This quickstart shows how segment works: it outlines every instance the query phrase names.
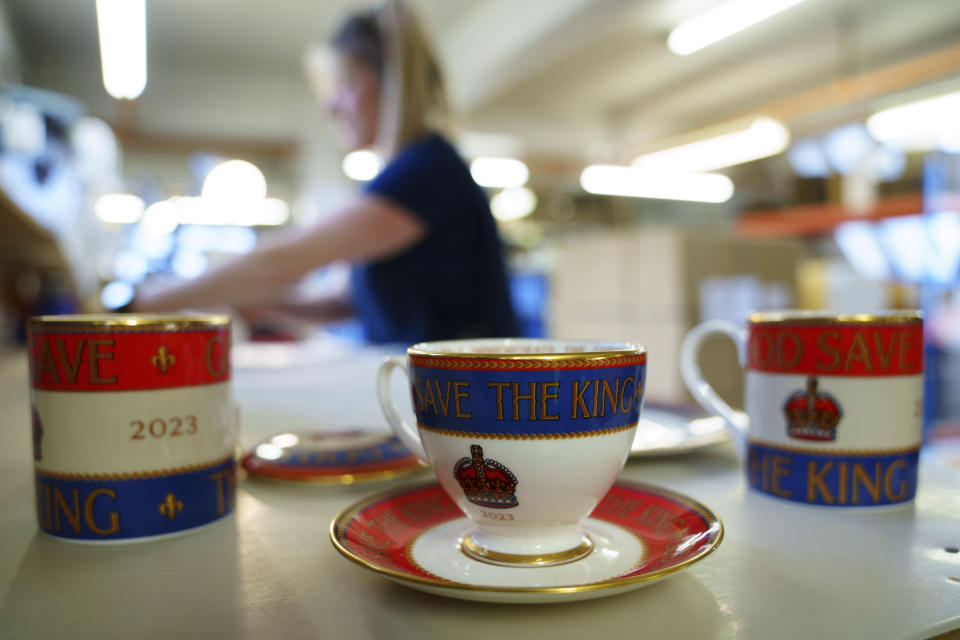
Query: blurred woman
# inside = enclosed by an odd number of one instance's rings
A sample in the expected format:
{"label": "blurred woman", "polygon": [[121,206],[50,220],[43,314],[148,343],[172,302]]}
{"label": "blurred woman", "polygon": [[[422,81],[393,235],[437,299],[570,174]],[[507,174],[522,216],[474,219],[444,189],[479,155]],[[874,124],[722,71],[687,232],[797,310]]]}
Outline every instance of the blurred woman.
{"label": "blurred woman", "polygon": [[382,343],[485,336],[504,336],[516,333],[501,245],[485,194],[472,179],[468,168],[446,138],[448,108],[441,70],[414,17],[403,3],[393,0],[376,10],[348,16],[325,48],[332,65],[322,65],[316,48],[307,53],[310,80],[333,80],[327,107],[347,150],[374,148],[386,162],[386,166],[353,200],[318,223],[262,244],[249,254],[170,289],[134,299],[133,311],[161,311],[227,303],[240,308],[280,302],[279,296],[308,273],[331,262],[345,260],[352,263],[348,293],[315,301],[308,309],[316,319],[331,321],[358,317],[370,342]]}

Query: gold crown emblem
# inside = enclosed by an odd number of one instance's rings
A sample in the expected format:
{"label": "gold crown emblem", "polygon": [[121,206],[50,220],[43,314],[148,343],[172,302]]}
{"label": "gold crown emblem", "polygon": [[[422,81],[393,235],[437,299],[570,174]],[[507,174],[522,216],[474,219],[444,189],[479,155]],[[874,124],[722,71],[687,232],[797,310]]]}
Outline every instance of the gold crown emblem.
{"label": "gold crown emblem", "polygon": [[790,395],[784,405],[783,410],[786,418],[788,435],[793,438],[818,441],[835,440],[837,426],[843,414],[839,403],[830,394],[818,390],[818,379],[814,376],[808,376],[805,391],[798,391]]}
{"label": "gold crown emblem", "polygon": [[478,445],[471,445],[471,458],[461,458],[454,466],[454,476],[469,501],[480,506],[492,508],[510,508],[518,505],[515,492],[518,483],[513,473],[499,462],[484,458],[482,447]]}

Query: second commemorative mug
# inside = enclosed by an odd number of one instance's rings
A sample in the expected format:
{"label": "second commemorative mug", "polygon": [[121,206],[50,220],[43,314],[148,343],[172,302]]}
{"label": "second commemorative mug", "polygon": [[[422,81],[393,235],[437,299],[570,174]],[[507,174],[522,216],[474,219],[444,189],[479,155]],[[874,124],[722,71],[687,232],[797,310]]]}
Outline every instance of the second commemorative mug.
{"label": "second commemorative mug", "polygon": [[[802,503],[835,507],[860,507],[898,504],[914,499],[917,486],[919,452],[922,436],[923,372],[923,317],[918,311],[839,315],[815,312],[789,311],[752,313],[745,328],[727,320],[708,320],[688,332],[681,349],[681,371],[690,393],[707,410],[728,420],[744,454],[750,487],[774,497]],[[745,370],[745,415],[732,409],[702,377],[696,358],[701,342],[711,334],[725,334],[735,342]]]}
{"label": "second commemorative mug", "polygon": [[[394,356],[384,361],[379,374],[379,396],[384,413],[403,444],[432,465],[442,486],[475,526],[461,541],[461,550],[473,559],[493,564],[522,567],[558,565],[576,560],[592,552],[593,543],[580,525],[613,484],[628,455],[640,415],[646,371],[646,351],[630,343],[528,339],[485,339],[422,343],[409,348],[406,356]],[[394,368],[404,369],[410,379],[416,428],[402,419],[390,398],[389,376]]]}
{"label": "second commemorative mug", "polygon": [[187,315],[113,314],[42,316],[30,320],[28,338],[31,380],[32,429],[38,522],[42,532],[60,539],[89,543],[133,542],[173,535],[206,525],[231,513],[235,502],[234,426],[230,384],[230,319],[220,315]]}

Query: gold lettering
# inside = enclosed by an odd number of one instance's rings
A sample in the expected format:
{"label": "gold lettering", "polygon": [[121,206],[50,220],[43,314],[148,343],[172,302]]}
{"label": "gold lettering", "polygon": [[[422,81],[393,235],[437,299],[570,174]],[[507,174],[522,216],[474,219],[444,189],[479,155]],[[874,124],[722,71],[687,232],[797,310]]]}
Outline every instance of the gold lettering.
{"label": "gold lettering", "polygon": [[[793,367],[801,360],[803,353],[803,345],[802,341],[798,335],[787,331],[783,331],[777,335],[777,366],[781,369],[788,369]],[[787,341],[794,343],[794,353],[792,359],[788,360],[786,355],[787,353]]]}
{"label": "gold lettering", "polygon": [[891,359],[899,332],[893,332],[887,350],[883,349],[881,336],[879,332],[875,331],[872,334],[874,346],[878,356],[882,371],[889,371]]}
{"label": "gold lettering", "polygon": [[838,465],[839,474],[838,483],[838,498],[837,496],[838,503],[842,505],[847,503],[847,498],[848,468],[849,462],[840,462]]}
{"label": "gold lettering", "polygon": [[75,356],[73,360],[71,360],[66,350],[66,340],[57,340],[56,342],[59,359],[64,371],[69,384],[76,384],[79,368],[82,361],[83,350],[86,342],[83,338],[77,341]]}
{"label": "gold lettering", "polygon": [[61,384],[61,380],[56,365],[56,361],[51,350],[49,338],[41,340],[41,355],[39,373],[39,378],[41,382],[44,380],[44,373],[48,373],[51,377],[52,384]]}
{"label": "gold lettering", "polygon": [[896,468],[905,468],[907,465],[906,461],[899,459],[891,463],[888,467],[884,476],[884,490],[887,500],[893,502],[901,501],[906,498],[908,488],[906,479],[902,477],[899,486],[899,490],[896,492],[893,491],[893,479]]}
{"label": "gold lettering", "polygon": [[838,331],[830,330],[819,334],[817,341],[819,351],[818,355],[825,355],[831,357],[828,361],[822,363],[819,359],[815,359],[815,365],[818,370],[823,371],[830,371],[835,370],[840,364],[842,358],[839,343],[840,335]]}
{"label": "gold lettering", "polygon": [[[760,487],[762,491],[767,491],[766,481],[767,475],[767,468],[768,454],[759,455],[751,448],[749,454],[749,476],[751,486]],[[759,473],[759,480],[756,478]]]}
{"label": "gold lettering", "polygon": [[439,380],[434,380],[434,384],[436,389],[436,396],[440,407],[444,416],[448,416],[449,405],[451,386],[451,382],[447,380],[445,399],[441,392]]}
{"label": "gold lettering", "polygon": [[414,377],[412,389],[415,410],[419,412],[423,411],[425,407],[424,402],[424,398],[417,386],[423,382],[419,377]]}
{"label": "gold lettering", "polygon": [[227,507],[233,508],[235,498],[235,494],[233,490],[235,483],[234,469],[230,468],[210,475],[210,480],[216,483],[217,503],[217,511],[218,515],[224,514]]}
{"label": "gold lettering", "polygon": [[535,404],[536,398],[536,382],[529,382],[529,395],[523,395],[519,393],[519,383],[515,382],[512,385],[513,420],[519,420],[519,400],[528,400],[529,404],[529,420],[536,420]]}
{"label": "gold lettering", "polygon": [[[633,394],[628,394],[627,389],[633,387],[634,380],[632,376],[628,376],[623,382],[622,391],[620,401],[620,411],[625,414],[629,413],[633,403],[634,398]],[[624,407],[624,400],[628,401],[626,407]]]}
{"label": "gold lettering", "polygon": [[583,417],[590,417],[583,396],[590,385],[590,381],[586,380],[582,389],[579,386],[581,381],[573,381],[572,396],[572,409],[570,419],[578,419],[578,407],[581,412],[582,410]]}
{"label": "gold lettering", "polygon": [[109,519],[110,523],[108,529],[100,528],[95,521],[93,514],[96,498],[101,495],[105,495],[116,502],[116,491],[109,489],[101,488],[93,491],[88,495],[85,501],[84,513],[86,524],[90,530],[99,535],[110,535],[116,533],[120,530],[119,517],[119,512],[109,512]]}
{"label": "gold lettering", "polygon": [[106,378],[101,378],[99,360],[114,360],[114,353],[112,350],[105,352],[100,351],[100,346],[114,347],[115,343],[114,339],[100,339],[89,341],[90,379],[90,384],[117,384],[117,376]]}
{"label": "gold lettering", "polygon": [[600,415],[605,417],[605,410],[608,403],[609,402],[613,416],[617,413],[618,399],[620,392],[620,378],[616,378],[613,390],[609,384],[609,380],[605,379],[602,381],[603,393],[603,400],[600,407]]}
{"label": "gold lettering", "polygon": [[784,498],[788,498],[792,497],[792,493],[787,489],[780,487],[780,478],[790,477],[789,463],[790,465],[790,458],[783,456],[773,456],[772,483],[771,492],[776,495]]}
{"label": "gold lettering", "polygon": [[874,504],[880,501],[880,497],[882,470],[882,463],[878,460],[875,464],[875,475],[872,479],[861,463],[853,463],[852,499],[854,504],[859,504],[859,488],[861,484],[866,488]]}
{"label": "gold lettering", "polygon": [[425,408],[432,406],[434,411],[435,415],[439,415],[440,411],[437,405],[432,386],[431,387],[430,380],[426,380],[425,389]]}
{"label": "gold lettering", "polygon": [[81,533],[80,516],[79,489],[76,488],[72,489],[73,507],[72,512],[65,498],[58,487],[53,487],[54,507],[54,527],[57,532],[61,532],[60,514],[61,508],[71,527],[77,535]]}
{"label": "gold lettering", "polygon": [[750,341],[750,360],[755,367],[763,368],[770,364],[773,358],[774,352],[774,348],[772,338],[768,333],[762,332],[751,334]]}
{"label": "gold lettering", "polygon": [[[210,376],[217,378],[223,377],[227,373],[228,363],[228,350],[225,345],[223,337],[219,335],[214,335],[207,343],[205,354],[205,362],[207,370]],[[221,347],[219,356],[216,360],[216,367],[214,360],[214,348],[218,343]]]}
{"label": "gold lettering", "polygon": [[[468,419],[472,418],[472,413],[464,413],[461,409],[461,403],[460,405],[461,398],[465,399],[469,398],[469,382],[457,381],[453,383],[454,385],[454,392],[455,414],[457,418]],[[461,387],[465,387],[467,391],[461,391]]]}
{"label": "gold lettering", "polygon": [[591,417],[597,417],[598,413],[598,403],[600,388],[600,380],[598,379],[593,381],[594,385],[593,402],[593,409]]}
{"label": "gold lettering", "polygon": [[912,366],[908,361],[908,357],[913,351],[914,333],[910,330],[904,330],[900,332],[899,356],[898,369],[902,371],[909,370]]}
{"label": "gold lettering", "polygon": [[823,497],[825,504],[834,504],[835,500],[825,482],[824,476],[832,470],[834,462],[827,462],[822,469],[817,470],[817,462],[811,459],[808,463],[806,500],[809,502],[816,502],[816,493],[820,493]]}
{"label": "gold lettering", "polygon": [[511,384],[508,382],[488,382],[488,388],[496,388],[497,402],[497,420],[504,420],[503,413],[503,399],[502,397],[504,388]]}
{"label": "gold lettering", "polygon": [[872,371],[872,365],[868,348],[862,333],[858,332],[854,334],[853,342],[848,352],[843,368],[844,371],[850,371],[851,366],[855,360],[862,362],[866,371]]}
{"label": "gold lettering", "polygon": [[[540,390],[539,408],[540,407],[539,420],[559,420],[559,414],[551,414],[547,413],[547,400],[557,400],[559,396],[558,390],[559,386],[559,382],[539,382]],[[548,393],[547,388],[551,388],[555,393]]]}

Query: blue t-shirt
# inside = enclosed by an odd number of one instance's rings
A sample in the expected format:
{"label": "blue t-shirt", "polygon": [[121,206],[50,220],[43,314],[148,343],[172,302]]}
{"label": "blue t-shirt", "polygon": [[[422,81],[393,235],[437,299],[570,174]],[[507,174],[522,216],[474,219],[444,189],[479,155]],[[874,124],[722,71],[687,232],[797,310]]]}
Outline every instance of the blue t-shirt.
{"label": "blue t-shirt", "polygon": [[421,220],[428,232],[416,245],[399,254],[383,260],[355,265],[351,272],[351,294],[354,307],[368,340],[375,343],[411,343],[428,340],[517,335],[517,325],[510,298],[500,239],[485,194],[473,180],[467,167],[454,148],[441,135],[433,134],[406,146],[366,188],[364,192],[382,197],[401,206]]}

